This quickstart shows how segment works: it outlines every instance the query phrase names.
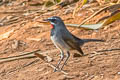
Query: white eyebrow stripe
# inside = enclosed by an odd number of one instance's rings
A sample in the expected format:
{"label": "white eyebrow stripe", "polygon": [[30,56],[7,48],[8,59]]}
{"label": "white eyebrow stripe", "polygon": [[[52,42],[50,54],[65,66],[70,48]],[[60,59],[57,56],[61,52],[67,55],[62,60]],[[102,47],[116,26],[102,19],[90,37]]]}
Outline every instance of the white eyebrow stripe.
{"label": "white eyebrow stripe", "polygon": [[58,19],[54,17],[49,17],[51,18],[47,18],[50,19]]}
{"label": "white eyebrow stripe", "polygon": [[51,17],[47,19],[53,19]]}

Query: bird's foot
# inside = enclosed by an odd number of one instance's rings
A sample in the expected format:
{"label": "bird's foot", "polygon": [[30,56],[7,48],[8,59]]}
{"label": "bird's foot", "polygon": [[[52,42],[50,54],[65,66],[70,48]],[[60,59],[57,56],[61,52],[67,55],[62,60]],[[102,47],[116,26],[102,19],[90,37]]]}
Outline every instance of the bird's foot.
{"label": "bird's foot", "polygon": [[62,70],[62,68],[58,69],[59,68],[55,68],[54,71],[55,73],[56,71],[61,72]]}
{"label": "bird's foot", "polygon": [[55,67],[54,70],[54,72],[58,71],[58,72],[62,71],[63,67],[59,68]]}
{"label": "bird's foot", "polygon": [[57,67],[55,67],[54,70],[54,72],[59,71],[61,70]]}
{"label": "bird's foot", "polygon": [[56,72],[57,71],[56,67],[53,72]]}

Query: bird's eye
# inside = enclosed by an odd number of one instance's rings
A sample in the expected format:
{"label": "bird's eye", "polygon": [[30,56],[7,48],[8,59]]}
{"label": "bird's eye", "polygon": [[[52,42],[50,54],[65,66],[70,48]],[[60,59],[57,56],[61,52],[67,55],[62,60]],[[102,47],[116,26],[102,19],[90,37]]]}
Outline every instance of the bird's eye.
{"label": "bird's eye", "polygon": [[56,22],[56,19],[52,19],[52,22]]}

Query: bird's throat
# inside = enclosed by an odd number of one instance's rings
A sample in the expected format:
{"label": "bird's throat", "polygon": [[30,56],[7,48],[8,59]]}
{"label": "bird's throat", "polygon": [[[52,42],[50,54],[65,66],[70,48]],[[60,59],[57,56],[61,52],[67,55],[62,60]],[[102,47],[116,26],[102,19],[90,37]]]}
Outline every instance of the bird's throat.
{"label": "bird's throat", "polygon": [[54,27],[53,23],[52,25],[51,23],[51,29],[55,28]]}

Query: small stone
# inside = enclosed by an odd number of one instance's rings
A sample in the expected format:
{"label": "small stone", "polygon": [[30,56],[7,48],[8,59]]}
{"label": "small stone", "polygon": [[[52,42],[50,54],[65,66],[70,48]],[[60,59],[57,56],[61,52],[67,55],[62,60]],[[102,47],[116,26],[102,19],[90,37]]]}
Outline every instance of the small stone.
{"label": "small stone", "polygon": [[51,57],[47,56],[47,60],[48,62],[52,62],[53,60]]}
{"label": "small stone", "polygon": [[120,72],[117,73],[120,75]]}

